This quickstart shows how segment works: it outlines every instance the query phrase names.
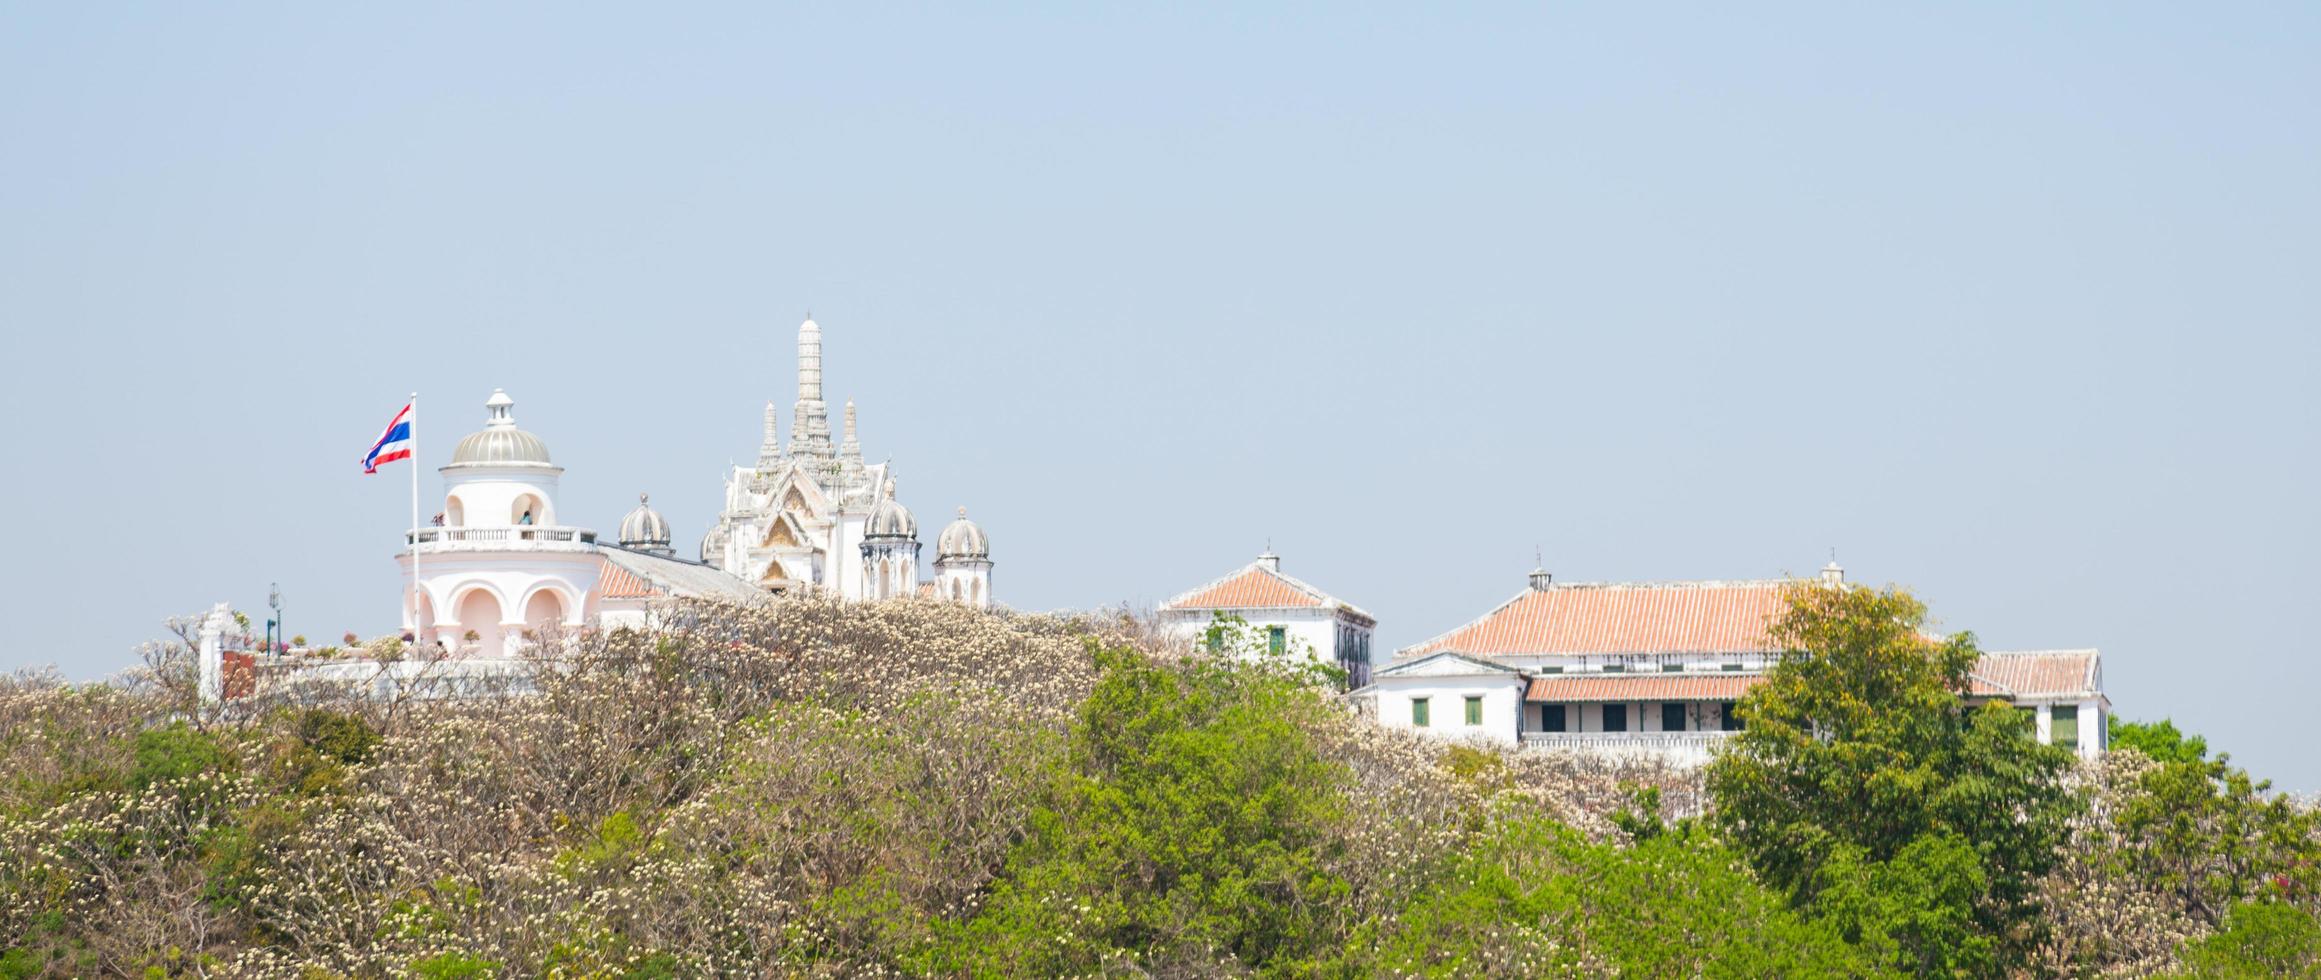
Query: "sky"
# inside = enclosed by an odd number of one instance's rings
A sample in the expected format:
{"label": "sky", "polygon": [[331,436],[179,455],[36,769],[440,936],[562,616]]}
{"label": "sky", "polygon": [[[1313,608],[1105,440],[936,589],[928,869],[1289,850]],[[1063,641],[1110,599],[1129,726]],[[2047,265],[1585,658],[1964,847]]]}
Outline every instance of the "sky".
{"label": "sky", "polygon": [[1381,647],[1415,644],[1516,595],[1537,556],[1563,582],[1807,575],[1835,554],[1854,581],[1906,585],[1992,650],[2097,646],[2120,715],[2174,719],[2288,790],[2321,791],[2310,729],[2321,651],[2310,622],[2321,577],[2321,9],[2308,4],[1774,5],[845,5],[141,5],[0,3],[0,385],[10,560],[0,565],[0,609],[15,633],[0,670],[51,664],[79,679],[124,669],[166,618],[225,601],[256,611],[279,582],[290,630],[321,638],[394,629],[409,472],[363,476],[356,461],[409,391],[420,391],[424,491],[497,386],[565,468],[559,512],[607,532],[646,490],[690,551],[716,512],[725,464],[753,459],[764,401],[791,413],[795,327],[809,309],[824,329],[828,398],[857,400],[866,454],[891,461],[927,535],[963,504],[992,536],[997,597],[1017,609],[1145,608],[1276,549],[1285,570],[1378,615]]}

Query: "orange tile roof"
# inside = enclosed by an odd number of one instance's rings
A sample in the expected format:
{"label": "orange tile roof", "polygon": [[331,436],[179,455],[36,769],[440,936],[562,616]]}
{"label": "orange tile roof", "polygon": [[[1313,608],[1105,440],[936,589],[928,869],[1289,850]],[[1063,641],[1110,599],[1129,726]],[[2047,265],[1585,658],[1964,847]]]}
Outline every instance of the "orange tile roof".
{"label": "orange tile roof", "polygon": [[1971,694],[1975,696],[2004,698],[2045,697],[2097,693],[2100,687],[2099,651],[2083,650],[2009,652],[1986,652],[1972,672]]}
{"label": "orange tile roof", "polygon": [[1163,611],[1193,609],[1265,609],[1340,608],[1368,619],[1368,614],[1307,584],[1259,562],[1246,566],[1238,572],[1167,601],[1160,607]]}
{"label": "orange tile roof", "polygon": [[1397,652],[1400,658],[1445,650],[1481,655],[1667,653],[1765,653],[1781,649],[1767,634],[1767,625],[1783,608],[1781,593],[1788,583],[1779,581],[1618,584],[1556,584],[1544,589],[1529,589],[1479,619],[1443,635]]}
{"label": "orange tile roof", "polygon": [[656,587],[637,574],[611,561],[604,561],[602,565],[602,571],[598,584],[600,598],[612,599],[657,597],[665,593]]}
{"label": "orange tile roof", "polygon": [[1529,701],[1567,702],[1688,701],[1734,701],[1763,680],[1760,674],[1622,674],[1577,676],[1553,675],[1532,678],[1525,697]]}

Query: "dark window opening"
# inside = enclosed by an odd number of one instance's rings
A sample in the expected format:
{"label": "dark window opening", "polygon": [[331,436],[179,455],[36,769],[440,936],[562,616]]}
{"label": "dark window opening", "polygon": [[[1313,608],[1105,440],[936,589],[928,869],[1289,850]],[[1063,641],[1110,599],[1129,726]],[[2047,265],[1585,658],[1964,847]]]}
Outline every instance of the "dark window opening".
{"label": "dark window opening", "polygon": [[1661,727],[1663,731],[1686,731],[1686,724],[1685,705],[1677,702],[1662,703],[1661,710]]}
{"label": "dark window opening", "polygon": [[1627,732],[1627,704],[1607,704],[1602,707],[1602,730],[1606,732]]}

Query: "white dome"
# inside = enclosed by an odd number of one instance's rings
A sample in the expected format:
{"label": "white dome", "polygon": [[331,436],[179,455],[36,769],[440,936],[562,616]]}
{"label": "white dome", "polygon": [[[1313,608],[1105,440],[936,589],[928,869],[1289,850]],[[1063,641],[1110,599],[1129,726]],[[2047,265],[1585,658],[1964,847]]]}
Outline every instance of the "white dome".
{"label": "white dome", "polygon": [[513,400],[502,390],[496,389],[487,403],[487,423],[484,429],[462,438],[455,448],[450,465],[490,466],[501,465],[552,465],[548,449],[541,439],[516,427],[512,417]]}
{"label": "white dome", "polygon": [[669,551],[672,537],[668,522],[656,511],[649,507],[649,495],[640,493],[640,504],[624,518],[620,526],[618,541],[621,546],[637,550]]}
{"label": "white dome", "polygon": [[895,501],[895,485],[890,479],[886,484],[885,495],[872,510],[864,529],[865,539],[891,538],[916,539],[916,521],[909,510]]}
{"label": "white dome", "polygon": [[989,555],[988,539],[984,531],[966,516],[966,509],[962,506],[957,510],[958,517],[943,529],[938,540],[938,561],[946,559],[987,559]]}

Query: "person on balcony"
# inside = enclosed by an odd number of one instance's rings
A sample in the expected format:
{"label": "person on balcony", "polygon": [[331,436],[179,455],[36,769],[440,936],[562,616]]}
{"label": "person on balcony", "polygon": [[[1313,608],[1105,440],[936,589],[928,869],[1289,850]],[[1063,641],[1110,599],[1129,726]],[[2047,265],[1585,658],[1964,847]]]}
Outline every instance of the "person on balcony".
{"label": "person on balcony", "polygon": [[521,525],[532,525],[534,522],[533,514],[530,509],[526,509],[517,522]]}

